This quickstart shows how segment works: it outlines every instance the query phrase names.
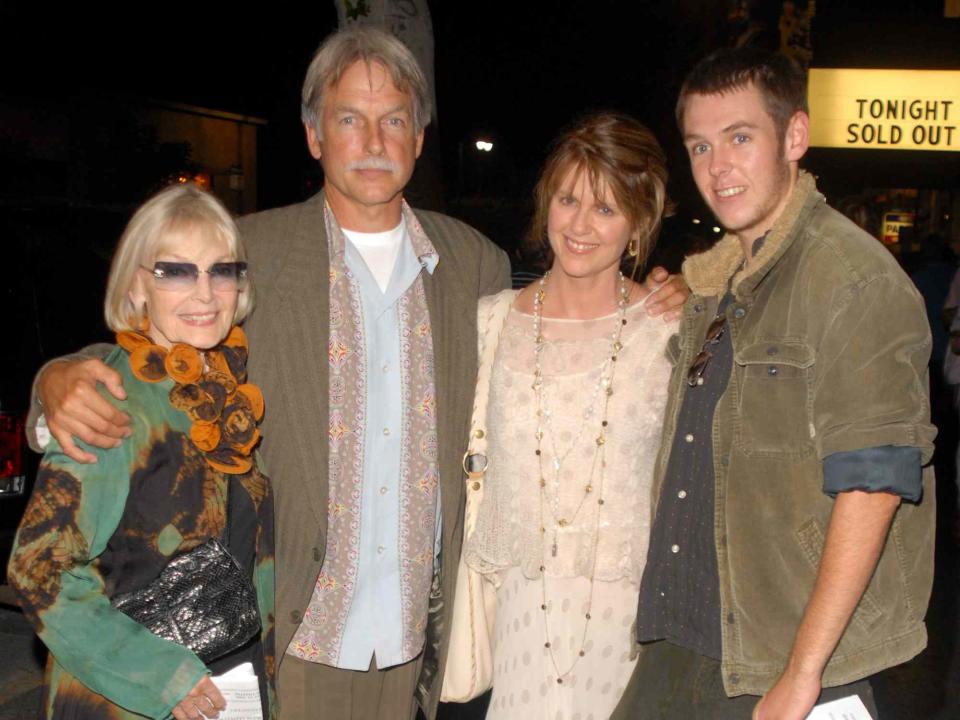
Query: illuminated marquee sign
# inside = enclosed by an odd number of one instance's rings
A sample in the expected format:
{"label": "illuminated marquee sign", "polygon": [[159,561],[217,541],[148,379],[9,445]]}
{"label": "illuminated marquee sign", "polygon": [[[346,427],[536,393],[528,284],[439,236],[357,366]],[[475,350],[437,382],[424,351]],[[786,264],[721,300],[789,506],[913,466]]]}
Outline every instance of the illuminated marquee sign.
{"label": "illuminated marquee sign", "polygon": [[816,69],[809,70],[810,144],[815,147],[903,150],[960,151],[960,71],[853,69]]}

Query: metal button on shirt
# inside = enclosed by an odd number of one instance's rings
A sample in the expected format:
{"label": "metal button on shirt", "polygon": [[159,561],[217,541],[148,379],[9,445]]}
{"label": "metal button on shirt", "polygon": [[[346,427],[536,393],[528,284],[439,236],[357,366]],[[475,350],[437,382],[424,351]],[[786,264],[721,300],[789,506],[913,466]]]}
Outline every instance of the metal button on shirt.
{"label": "metal button on shirt", "polygon": [[671,549],[671,552],[675,554],[679,552],[680,549],[678,544],[673,544],[670,549]]}

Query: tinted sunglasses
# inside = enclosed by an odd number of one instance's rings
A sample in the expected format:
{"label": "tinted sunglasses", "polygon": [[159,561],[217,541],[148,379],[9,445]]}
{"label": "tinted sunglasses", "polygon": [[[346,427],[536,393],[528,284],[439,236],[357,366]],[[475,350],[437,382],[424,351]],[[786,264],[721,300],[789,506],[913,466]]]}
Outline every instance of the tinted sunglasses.
{"label": "tinted sunglasses", "polygon": [[709,363],[713,356],[710,348],[716,345],[723,336],[726,328],[726,317],[718,314],[708,327],[702,349],[694,359],[687,374],[687,384],[692,387],[702,384],[703,375]]}
{"label": "tinted sunglasses", "polygon": [[156,261],[152,267],[141,266],[146,270],[151,273],[159,290],[186,290],[195,286],[201,273],[207,274],[212,288],[216,290],[225,291],[240,289],[246,286],[248,275],[247,262],[223,262],[215,263],[205,270],[200,270],[195,263],[162,261]]}

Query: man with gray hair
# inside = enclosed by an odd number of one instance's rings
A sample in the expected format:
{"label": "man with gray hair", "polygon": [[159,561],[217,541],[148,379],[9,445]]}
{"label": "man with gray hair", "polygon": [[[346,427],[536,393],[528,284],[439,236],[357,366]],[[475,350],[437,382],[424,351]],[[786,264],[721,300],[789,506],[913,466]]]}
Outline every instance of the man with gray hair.
{"label": "man with gray hair", "polygon": [[[264,457],[274,479],[277,500],[278,676],[281,716],[290,719],[328,713],[330,717],[394,718],[415,714],[414,696],[423,661],[429,597],[441,557],[458,556],[462,491],[459,467],[471,402],[476,353],[453,351],[475,343],[476,299],[506,285],[509,267],[503,253],[473,229],[450,218],[410,209],[401,197],[421,150],[430,107],[427,83],[411,52],[395,37],[372,28],[356,28],[331,35],[308,67],[302,95],[302,114],[309,151],[324,167],[324,191],[303,204],[253,216],[240,223],[262,300],[257,320],[251,320],[251,372],[275,403],[264,427]],[[436,706],[439,688],[426,685],[420,701],[429,714]],[[445,573],[446,589],[452,596],[452,573]],[[327,363],[316,357],[318,348],[327,348]],[[430,665],[441,660],[433,646]]]}
{"label": "man with gray hair", "polygon": [[[240,221],[259,304],[246,326],[251,348],[250,376],[263,390],[267,403],[262,453],[276,493],[276,647],[280,716],[286,720],[316,716],[364,719],[414,717],[418,703],[429,719],[436,714],[450,624],[444,617],[451,606],[462,533],[463,497],[461,458],[466,442],[476,374],[476,301],[507,286],[510,276],[506,255],[473,228],[443,215],[411,209],[401,197],[421,150],[430,105],[426,81],[411,52],[390,34],[358,26],[328,36],[309,65],[301,99],[307,146],[324,170],[324,190],[304,203],[252,215]],[[96,445],[114,445],[125,433],[126,419],[92,389],[98,380],[116,394],[118,381],[95,361],[56,364],[40,374],[39,387],[51,431],[68,451],[83,456],[70,435]],[[685,295],[670,283],[659,303],[663,310],[682,302]]]}

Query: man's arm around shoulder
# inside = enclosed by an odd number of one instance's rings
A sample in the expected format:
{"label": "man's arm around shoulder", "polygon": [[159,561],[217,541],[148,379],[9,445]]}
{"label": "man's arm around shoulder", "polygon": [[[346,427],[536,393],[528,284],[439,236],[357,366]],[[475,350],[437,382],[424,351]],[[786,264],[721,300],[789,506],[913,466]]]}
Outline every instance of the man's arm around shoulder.
{"label": "man's arm around shoulder", "polygon": [[78,463],[96,463],[96,457],[77,446],[75,437],[91,445],[104,448],[117,447],[130,433],[129,417],[106,400],[97,390],[97,384],[101,382],[116,399],[124,399],[126,395],[119,374],[101,361],[113,347],[104,343],[86,347],[78,353],[54,360],[43,366],[34,379],[28,423],[28,439],[32,448],[38,452],[44,451],[35,431],[41,414],[45,417],[48,430],[59,442],[64,453]]}

